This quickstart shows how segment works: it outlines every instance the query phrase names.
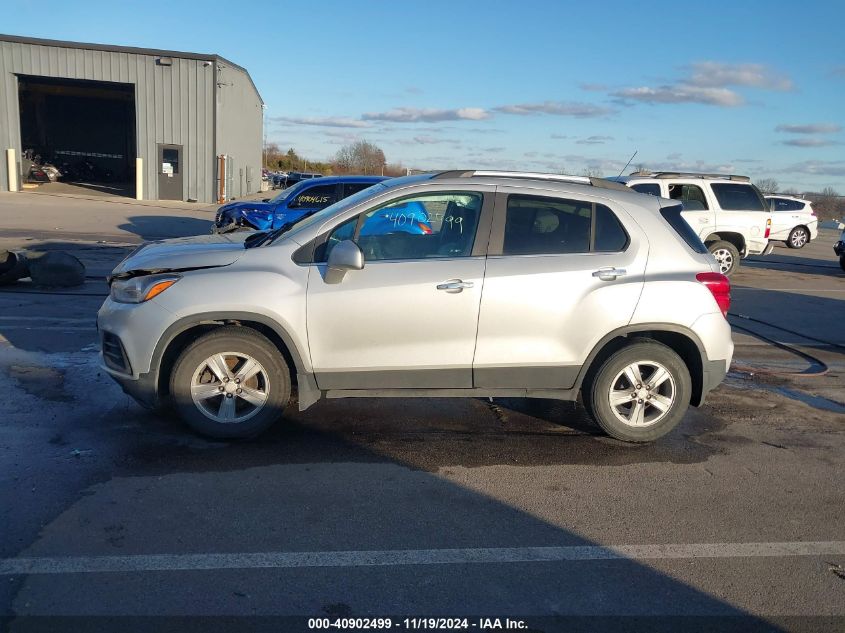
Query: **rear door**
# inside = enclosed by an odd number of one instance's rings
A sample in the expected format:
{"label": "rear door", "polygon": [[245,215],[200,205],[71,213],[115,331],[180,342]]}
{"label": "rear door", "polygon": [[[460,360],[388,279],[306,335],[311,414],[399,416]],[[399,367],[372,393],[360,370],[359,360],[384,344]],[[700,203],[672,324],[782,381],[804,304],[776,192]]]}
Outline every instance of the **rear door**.
{"label": "rear door", "polygon": [[796,225],[800,223],[802,217],[799,212],[799,208],[803,208],[804,204],[789,199],[773,197],[769,199],[772,216],[772,227],[770,237],[773,240],[786,240],[792,228]]}
{"label": "rear door", "polygon": [[769,205],[765,201],[754,186],[746,182],[713,182],[709,184],[719,208],[717,215],[718,230],[728,232],[737,232],[745,237],[747,254],[757,254],[763,252],[768,244],[769,239],[766,234],[767,224],[772,217]]}
{"label": "rear door", "polygon": [[706,239],[708,235],[714,232],[717,219],[715,214],[713,201],[709,199],[702,183],[687,183],[680,181],[671,181],[664,184],[666,188],[665,197],[682,202],[684,208],[682,215],[702,240]]}
{"label": "rear door", "polygon": [[483,388],[560,389],[572,387],[588,354],[603,335],[630,322],[642,289],[648,249],[645,235],[623,208],[598,196],[577,195],[565,196],[554,190],[536,190],[529,195],[518,189],[499,187],[497,197],[478,326],[478,338],[473,366],[474,386]]}

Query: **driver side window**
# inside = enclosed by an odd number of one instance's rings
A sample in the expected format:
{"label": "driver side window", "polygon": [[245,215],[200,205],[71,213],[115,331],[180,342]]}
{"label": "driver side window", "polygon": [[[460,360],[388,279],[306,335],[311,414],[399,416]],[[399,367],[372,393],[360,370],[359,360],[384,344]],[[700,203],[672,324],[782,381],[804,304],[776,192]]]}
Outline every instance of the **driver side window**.
{"label": "driver side window", "polygon": [[463,192],[435,192],[394,200],[366,212],[336,227],[315,254],[315,261],[326,262],[331,249],[343,239],[355,239],[362,250],[366,261],[467,257],[471,254],[483,200],[482,193],[461,191]]}

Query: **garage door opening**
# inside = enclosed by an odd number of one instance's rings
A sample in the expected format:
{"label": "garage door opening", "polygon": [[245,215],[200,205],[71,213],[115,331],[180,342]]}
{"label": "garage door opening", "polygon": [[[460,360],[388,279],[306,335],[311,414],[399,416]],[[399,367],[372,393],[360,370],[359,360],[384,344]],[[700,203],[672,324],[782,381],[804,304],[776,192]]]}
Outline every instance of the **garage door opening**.
{"label": "garage door opening", "polygon": [[22,174],[25,181],[31,162],[53,164],[61,174],[58,181],[68,183],[68,189],[78,187],[116,195],[134,196],[136,143],[134,84],[61,79],[19,75],[19,99],[21,124]]}

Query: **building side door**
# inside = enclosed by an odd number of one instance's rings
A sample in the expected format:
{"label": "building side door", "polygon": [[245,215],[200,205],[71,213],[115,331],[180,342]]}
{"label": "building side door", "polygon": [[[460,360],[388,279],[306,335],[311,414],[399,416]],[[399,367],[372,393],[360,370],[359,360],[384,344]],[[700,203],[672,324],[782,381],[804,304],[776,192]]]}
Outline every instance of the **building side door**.
{"label": "building side door", "polygon": [[181,145],[159,144],[157,168],[158,180],[158,199],[167,200],[183,200],[183,174],[184,170],[183,155],[183,149]]}

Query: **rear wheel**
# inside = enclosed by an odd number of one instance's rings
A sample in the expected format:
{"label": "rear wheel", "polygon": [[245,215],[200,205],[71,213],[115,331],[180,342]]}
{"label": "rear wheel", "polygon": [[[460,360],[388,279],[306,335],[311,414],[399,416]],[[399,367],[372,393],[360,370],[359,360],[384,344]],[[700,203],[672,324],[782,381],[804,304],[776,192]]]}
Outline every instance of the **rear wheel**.
{"label": "rear wheel", "polygon": [[714,257],[719,265],[720,271],[723,274],[729,276],[739,267],[740,255],[739,251],[735,245],[726,241],[720,240],[707,244],[708,250]]}
{"label": "rear wheel", "polygon": [[203,336],[187,347],[177,359],[170,377],[170,391],[176,411],[191,428],[202,435],[218,438],[241,438],[253,436],[265,430],[277,420],[290,399],[291,384],[288,366],[272,342],[252,329],[240,327],[223,327]]}
{"label": "rear wheel", "polygon": [[788,247],[794,249],[801,249],[809,240],[809,234],[806,228],[801,226],[792,229],[788,237],[787,244]]}
{"label": "rear wheel", "polygon": [[645,442],[655,440],[672,430],[681,420],[688,407],[691,393],[691,381],[689,371],[682,359],[670,348],[658,342],[641,340],[625,347],[611,355],[601,366],[587,387],[584,399],[589,412],[600,427],[610,436],[627,442]]}

